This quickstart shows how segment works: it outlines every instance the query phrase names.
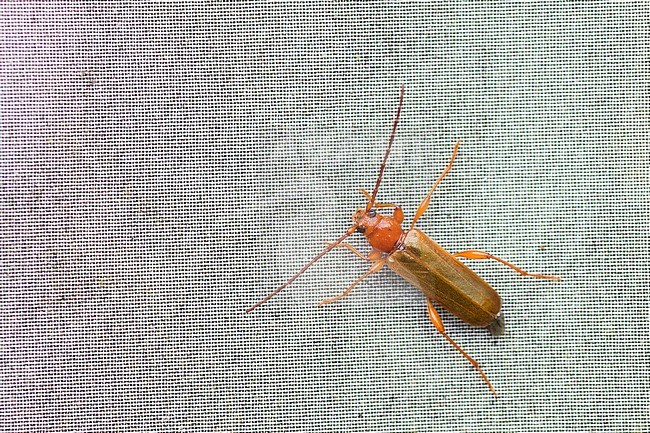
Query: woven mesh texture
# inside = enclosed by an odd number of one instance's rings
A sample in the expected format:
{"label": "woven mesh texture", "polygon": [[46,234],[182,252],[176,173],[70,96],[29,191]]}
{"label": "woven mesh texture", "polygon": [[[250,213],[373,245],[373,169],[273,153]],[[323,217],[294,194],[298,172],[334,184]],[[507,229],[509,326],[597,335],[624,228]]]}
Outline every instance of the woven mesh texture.
{"label": "woven mesh texture", "polygon": [[[648,2],[444,3],[433,4],[260,2],[224,6],[123,3],[4,3],[1,7],[1,312],[2,329],[0,431],[470,431],[475,432],[648,431],[650,202]],[[422,293],[387,269],[363,282],[343,302],[317,309],[319,300],[339,293],[369,266],[345,250],[332,252],[271,302],[247,315],[243,311],[276,287],[350,225],[353,210],[365,202],[357,189],[373,187],[396,109],[401,82],[406,88],[404,111],[378,198],[402,204],[408,220],[449,158],[455,140],[463,139],[457,163],[434,195],[430,209],[417,226],[450,251],[482,248],[530,271],[562,276],[561,283],[521,277],[496,262],[467,263],[500,292],[508,331],[496,338],[441,311],[448,333],[480,362],[500,395],[494,399],[477,373],[429,324]],[[364,238],[355,234],[352,244],[367,252]]]}

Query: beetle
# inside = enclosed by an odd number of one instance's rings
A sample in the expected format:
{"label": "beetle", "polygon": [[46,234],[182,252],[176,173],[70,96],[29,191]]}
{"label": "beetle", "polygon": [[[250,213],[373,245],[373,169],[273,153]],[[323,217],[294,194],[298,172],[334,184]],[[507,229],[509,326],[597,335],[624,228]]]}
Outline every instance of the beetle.
{"label": "beetle", "polygon": [[[427,210],[432,194],[451,169],[459,150],[460,140],[455,143],[449,163],[439,176],[419,206],[407,231],[402,229],[404,214],[401,206],[391,203],[377,203],[376,197],[393,143],[404,100],[404,85],[401,85],[399,102],[388,143],[372,193],[360,189],[366,200],[365,207],[358,208],[352,217],[353,223],[335,242],[326,243],[326,247],[283,284],[245,311],[249,313],[266,302],[292,283],[312,265],[335,248],[346,248],[358,257],[371,263],[369,270],[354,282],[340,295],[323,300],[319,306],[335,302],[345,297],[364,279],[387,266],[403,278],[418,288],[424,294],[428,317],[435,328],[448,342],[472,364],[496,397],[496,391],[479,364],[448,335],[441,319],[433,304],[435,302],[469,325],[486,328],[495,335],[502,335],[505,325],[501,309],[501,297],[491,286],[458,259],[495,260],[525,276],[555,280],[560,278],[539,274],[529,273],[506,261],[489,253],[478,250],[469,250],[452,254],[433,241],[423,232],[414,226]],[[366,257],[351,245],[343,241],[355,232],[363,234],[373,249]],[[392,215],[379,214],[378,209],[393,208]]]}

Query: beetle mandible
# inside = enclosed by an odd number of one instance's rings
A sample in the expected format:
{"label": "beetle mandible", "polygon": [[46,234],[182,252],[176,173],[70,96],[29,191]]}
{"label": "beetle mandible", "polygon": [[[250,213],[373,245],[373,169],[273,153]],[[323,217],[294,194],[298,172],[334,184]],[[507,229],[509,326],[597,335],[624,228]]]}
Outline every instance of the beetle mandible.
{"label": "beetle mandible", "polygon": [[[442,336],[476,368],[492,393],[496,396],[496,391],[479,364],[456,343],[447,333],[440,317],[433,304],[435,302],[468,324],[486,328],[494,334],[502,334],[505,325],[501,311],[501,298],[491,286],[457,258],[478,260],[493,259],[523,275],[560,281],[558,277],[529,273],[506,261],[489,253],[478,250],[469,250],[451,254],[414,226],[428,208],[432,194],[450,170],[456,158],[461,140],[456,142],[449,162],[420,204],[408,229],[404,231],[401,226],[405,216],[400,206],[392,203],[376,203],[376,197],[394,140],[404,98],[404,85],[401,85],[398,107],[387,146],[372,193],[361,190],[367,201],[365,207],[358,208],[353,216],[353,224],[334,242],[326,243],[327,247],[306,264],[294,275],[274,291],[245,311],[250,312],[270,299],[292,283],[314,263],[335,248],[346,248],[358,257],[371,263],[370,269],[339,295],[322,301],[319,306],[337,301],[348,295],[362,280],[379,271],[386,265],[403,278],[421,290],[424,295],[428,315],[432,324]],[[351,245],[342,241],[356,232],[363,234],[373,249],[366,257]],[[392,215],[381,215],[376,209],[393,208]]]}

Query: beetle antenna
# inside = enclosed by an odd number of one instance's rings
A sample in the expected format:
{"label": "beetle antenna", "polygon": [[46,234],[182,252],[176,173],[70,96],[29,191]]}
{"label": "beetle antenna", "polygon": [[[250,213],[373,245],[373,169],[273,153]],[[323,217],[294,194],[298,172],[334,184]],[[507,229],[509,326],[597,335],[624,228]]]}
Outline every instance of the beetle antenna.
{"label": "beetle antenna", "polygon": [[399,103],[392,130],[388,143],[379,172],[376,183],[371,196],[371,200],[367,203],[365,211],[367,212],[370,210],[374,204],[376,197],[383,175],[387,161],[388,157],[390,153],[395,136],[399,118],[402,108],[405,90],[404,84],[402,84],[400,90],[400,96]]}
{"label": "beetle antenna", "polygon": [[334,242],[330,244],[322,251],[301,268],[297,273],[271,293],[251,307],[246,310],[246,313],[249,313],[269,300],[280,292],[292,283],[312,265],[321,258],[337,246],[342,243],[342,241],[355,232],[357,225],[353,225],[340,237]]}

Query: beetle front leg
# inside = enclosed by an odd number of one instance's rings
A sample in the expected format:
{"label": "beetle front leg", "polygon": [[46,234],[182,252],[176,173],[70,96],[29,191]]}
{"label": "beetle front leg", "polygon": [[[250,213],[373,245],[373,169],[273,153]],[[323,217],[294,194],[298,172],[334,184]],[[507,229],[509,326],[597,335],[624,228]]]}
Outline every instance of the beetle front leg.
{"label": "beetle front leg", "polygon": [[393,218],[401,225],[404,219],[404,214],[402,209],[400,206],[396,206],[393,212]]}
{"label": "beetle front leg", "polygon": [[337,296],[331,298],[325,299],[319,304],[319,307],[335,302],[343,298],[349,294],[353,289],[356,285],[369,276],[377,272],[382,269],[386,262],[385,258],[380,258],[379,260],[375,261],[368,271],[348,287],[344,292]]}
{"label": "beetle front leg", "polygon": [[441,335],[443,335],[453,346],[459,352],[474,366],[488,386],[493,395],[497,396],[495,389],[478,363],[459,346],[454,340],[450,338],[446,332],[439,313],[436,311],[430,299],[426,297],[427,312],[431,322]]}
{"label": "beetle front leg", "polygon": [[428,208],[432,194],[443,179],[448,173],[451,169],[457,155],[458,151],[461,142],[462,141],[458,140],[455,145],[449,162],[447,166],[439,176],[432,187],[419,206],[416,212],[413,220],[411,224],[410,229],[414,228],[416,223],[421,216],[425,213]]}
{"label": "beetle front leg", "polygon": [[[361,253],[349,243],[343,243],[336,245],[336,248],[343,248],[347,249],[357,256],[363,260],[370,262],[374,262],[381,258],[383,253],[381,251],[374,249],[366,256]],[[331,242],[325,242],[325,245],[331,245]]]}
{"label": "beetle front leg", "polygon": [[531,273],[527,272],[516,266],[504,260],[489,253],[483,251],[477,250],[468,250],[453,254],[454,257],[460,257],[475,260],[481,260],[492,259],[514,270],[520,274],[524,276],[528,276],[536,278],[544,279],[548,279],[558,281],[562,280],[558,277]]}
{"label": "beetle front leg", "polygon": [[[380,208],[395,207],[399,207],[398,205],[391,203],[376,203],[377,202],[373,203],[373,208]],[[359,190],[369,202],[370,201],[372,200],[372,195],[365,190],[363,188]]]}

